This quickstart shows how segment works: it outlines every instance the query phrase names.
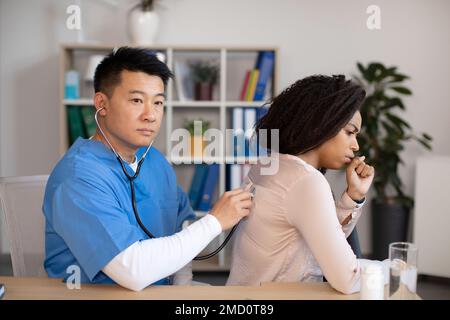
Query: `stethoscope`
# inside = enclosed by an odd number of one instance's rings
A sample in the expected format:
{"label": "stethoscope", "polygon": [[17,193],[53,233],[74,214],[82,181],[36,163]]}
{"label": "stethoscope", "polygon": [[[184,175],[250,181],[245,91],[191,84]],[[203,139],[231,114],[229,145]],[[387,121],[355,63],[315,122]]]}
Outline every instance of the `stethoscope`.
{"label": "stethoscope", "polygon": [[[130,184],[132,204],[133,211],[137,222],[141,229],[146,233],[149,238],[156,238],[146,227],[142,222],[139,215],[136,203],[136,198],[135,194],[134,181],[138,176],[142,165],[145,158],[153,143],[153,140],[149,145],[139,161],[134,175],[130,175],[127,171],[124,164],[124,160],[122,158],[115,150],[104,133],[98,121],[97,116],[100,111],[106,108],[102,107],[96,111],[94,118],[99,129],[101,134],[115,155],[120,164],[122,169]],[[196,257],[192,260],[204,260],[208,259],[212,257],[222,250],[228,242],[235,230],[238,225],[237,223],[229,233],[224,241],[217,249],[210,253],[206,255]]]}

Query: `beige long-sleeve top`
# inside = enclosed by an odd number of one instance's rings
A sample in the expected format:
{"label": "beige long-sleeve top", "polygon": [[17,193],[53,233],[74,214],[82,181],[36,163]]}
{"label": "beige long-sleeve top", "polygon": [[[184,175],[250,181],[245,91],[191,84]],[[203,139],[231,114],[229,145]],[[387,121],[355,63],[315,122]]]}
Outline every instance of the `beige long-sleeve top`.
{"label": "beige long-sleeve top", "polygon": [[[353,229],[361,214],[361,207],[344,192],[339,201],[335,204],[330,186],[322,173],[301,159],[291,155],[279,154],[279,169],[274,175],[262,175],[262,164],[257,164],[252,167],[247,178],[255,187],[254,205],[251,214],[239,224],[234,240],[230,275],[226,285],[258,285],[263,282],[323,281],[323,274],[334,288],[344,293],[351,293],[359,291],[360,267],[371,261],[356,258],[346,239]],[[384,264],[385,282],[387,282],[388,266]],[[340,225],[349,215],[353,216],[347,224]]]}

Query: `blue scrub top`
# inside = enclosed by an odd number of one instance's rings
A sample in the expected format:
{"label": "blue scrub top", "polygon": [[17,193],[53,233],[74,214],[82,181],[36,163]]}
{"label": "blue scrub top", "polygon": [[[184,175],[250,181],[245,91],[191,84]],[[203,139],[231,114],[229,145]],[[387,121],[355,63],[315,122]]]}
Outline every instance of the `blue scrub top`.
{"label": "blue scrub top", "polygon": [[[71,274],[65,272],[70,265],[80,266],[82,283],[115,283],[101,271],[114,257],[137,241],[144,240],[149,238],[137,223],[132,207],[130,184],[113,152],[98,141],[78,138],[53,170],[47,183],[44,199],[43,210],[46,220],[45,247],[46,254],[44,267],[50,277],[67,279]],[[137,208],[143,223],[155,237],[169,236],[181,230],[184,220],[193,220],[195,216],[186,195],[177,184],[173,169],[162,154],[156,149],[152,147],[149,151],[141,168],[139,176],[134,180]],[[142,147],[136,155],[139,159],[146,149]],[[131,176],[135,173],[125,162],[126,168]],[[163,279],[154,284],[168,284],[168,279]]]}

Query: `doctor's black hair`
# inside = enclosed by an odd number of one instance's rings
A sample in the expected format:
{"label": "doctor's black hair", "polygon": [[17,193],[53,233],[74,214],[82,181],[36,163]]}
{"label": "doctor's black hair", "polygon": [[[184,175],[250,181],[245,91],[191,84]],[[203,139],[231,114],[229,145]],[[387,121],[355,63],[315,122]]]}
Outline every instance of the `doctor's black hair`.
{"label": "doctor's black hair", "polygon": [[124,70],[135,72],[143,72],[147,74],[160,77],[164,84],[166,86],[169,79],[173,77],[172,73],[165,63],[159,60],[154,52],[150,50],[142,48],[134,48],[124,46],[126,47],[121,47],[107,55],[99,64],[95,70],[94,81],[94,86],[95,92],[102,92],[111,97],[115,87],[120,84],[121,78],[121,72]]}
{"label": "doctor's black hair", "polygon": [[267,114],[257,122],[255,133],[258,135],[260,129],[267,129],[267,148],[271,151],[270,130],[279,129],[279,150],[272,150],[280,153],[298,155],[316,148],[339,133],[360,107],[365,97],[365,90],[359,85],[341,75],[326,76],[322,75],[313,75],[297,81],[273,99]]}

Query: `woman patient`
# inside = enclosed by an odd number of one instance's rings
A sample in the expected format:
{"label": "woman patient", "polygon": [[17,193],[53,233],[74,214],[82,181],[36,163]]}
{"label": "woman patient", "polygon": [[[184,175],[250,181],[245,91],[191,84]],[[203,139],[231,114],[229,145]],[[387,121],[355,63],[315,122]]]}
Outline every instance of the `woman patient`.
{"label": "woman patient", "polygon": [[[274,98],[268,113],[256,125],[256,135],[263,129],[279,129],[279,150],[268,141],[267,146],[273,156],[278,156],[278,171],[271,175],[265,175],[264,166],[260,162],[252,167],[247,178],[247,183],[252,183],[255,188],[254,206],[249,217],[241,222],[236,231],[230,274],[227,285],[258,285],[263,282],[323,281],[323,275],[336,290],[346,293],[359,292],[360,268],[371,261],[356,257],[346,239],[354,228],[361,214],[361,208],[374,177],[374,168],[364,162],[365,158],[354,155],[359,149],[357,138],[361,125],[361,116],[359,109],[365,96],[365,90],[343,76],[312,76],[298,81]],[[335,205],[330,187],[323,174],[326,169],[339,169],[346,165],[347,188]],[[388,266],[385,260],[383,266],[387,282]]]}

